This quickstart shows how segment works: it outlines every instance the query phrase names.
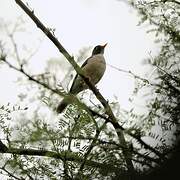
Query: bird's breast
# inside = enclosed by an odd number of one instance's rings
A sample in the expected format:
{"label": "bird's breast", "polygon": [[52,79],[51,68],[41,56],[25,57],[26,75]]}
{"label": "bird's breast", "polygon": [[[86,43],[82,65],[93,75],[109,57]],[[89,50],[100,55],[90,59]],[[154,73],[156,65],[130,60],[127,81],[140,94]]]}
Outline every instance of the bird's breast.
{"label": "bird's breast", "polygon": [[106,63],[103,55],[99,54],[101,55],[95,55],[90,58],[87,64],[83,69],[84,72],[86,76],[90,78],[91,82],[94,84],[98,83],[99,81],[102,77],[105,71],[106,67]]}

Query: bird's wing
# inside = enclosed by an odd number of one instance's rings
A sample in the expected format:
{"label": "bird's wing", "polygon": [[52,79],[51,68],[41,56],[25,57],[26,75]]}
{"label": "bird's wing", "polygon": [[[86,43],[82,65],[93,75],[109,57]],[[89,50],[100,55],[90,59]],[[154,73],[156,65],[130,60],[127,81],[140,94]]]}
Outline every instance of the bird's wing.
{"label": "bird's wing", "polygon": [[[71,93],[76,80],[78,76],[77,72],[76,75],[74,79],[70,89],[70,93]],[[88,62],[91,57],[90,57],[82,64],[81,68],[82,68],[86,65],[87,65]]]}

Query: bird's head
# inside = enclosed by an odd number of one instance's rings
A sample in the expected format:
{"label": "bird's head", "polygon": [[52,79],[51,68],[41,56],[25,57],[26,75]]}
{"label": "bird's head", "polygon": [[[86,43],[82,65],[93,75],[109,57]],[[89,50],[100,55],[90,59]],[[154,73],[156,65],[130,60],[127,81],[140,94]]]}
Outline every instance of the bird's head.
{"label": "bird's head", "polygon": [[107,44],[107,43],[103,45],[99,45],[94,48],[92,52],[92,55],[103,54],[104,54],[104,50]]}

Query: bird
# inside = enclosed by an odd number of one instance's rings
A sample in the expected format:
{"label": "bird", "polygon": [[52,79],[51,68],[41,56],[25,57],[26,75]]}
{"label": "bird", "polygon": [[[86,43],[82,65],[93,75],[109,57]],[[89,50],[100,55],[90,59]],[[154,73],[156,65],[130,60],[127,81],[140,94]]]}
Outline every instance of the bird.
{"label": "bird", "polygon": [[[104,56],[104,50],[107,44],[107,43],[103,45],[99,45],[95,46],[92,52],[92,55],[83,63],[81,67],[83,72],[85,76],[89,78],[90,82],[95,85],[98,83],[103,76],[105,72],[106,68],[106,64]],[[70,88],[69,93],[73,95],[76,95],[82,91],[83,91],[89,88],[81,77],[77,74],[76,75]],[[68,105],[69,103],[70,105],[71,101],[70,99],[65,97],[59,104],[57,107],[56,112],[59,114],[63,112]]]}

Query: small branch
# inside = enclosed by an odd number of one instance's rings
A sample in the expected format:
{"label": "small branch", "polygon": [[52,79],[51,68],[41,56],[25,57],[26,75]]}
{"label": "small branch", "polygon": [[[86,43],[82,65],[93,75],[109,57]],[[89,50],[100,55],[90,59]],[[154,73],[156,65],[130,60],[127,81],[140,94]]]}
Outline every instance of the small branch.
{"label": "small branch", "polygon": [[84,158],[81,164],[75,179],[79,179],[79,178],[81,175],[84,167],[89,155],[96,144],[96,143],[101,132],[104,128],[106,124],[106,122],[98,129],[96,129],[96,133],[93,139],[93,140],[88,148],[87,152],[85,153]]}
{"label": "small branch", "polygon": [[140,158],[144,158],[146,160],[150,161],[159,165],[161,165],[161,161],[158,159],[156,159],[144,154],[142,154],[136,151],[133,151],[133,155],[134,154],[140,157]]}
{"label": "small branch", "polygon": [[178,84],[180,84],[180,79],[177,77],[172,75],[157,65],[153,65],[156,67],[162,72],[168,76],[175,82]]}
{"label": "small branch", "polygon": [[28,171],[24,169],[24,165],[22,163],[24,162],[18,161],[17,155],[16,154],[12,154],[12,155],[14,159],[17,163],[17,164],[19,167],[19,168],[22,172],[23,174],[25,172],[27,176],[28,176],[30,180],[33,180],[33,177],[30,175],[31,171]]}
{"label": "small branch", "polygon": [[17,45],[14,39],[13,34],[9,34],[9,36],[14,47],[14,49],[17,61],[18,61],[19,65],[21,64],[21,60],[18,49]]}
{"label": "small branch", "polygon": [[153,169],[153,166],[149,163],[145,161],[136,159],[137,158],[132,158],[133,161],[142,165],[145,165],[152,169]]}
{"label": "small branch", "polygon": [[[78,154],[64,151],[65,152],[57,152],[45,150],[27,149],[10,148],[5,151],[7,152],[0,151],[0,153],[5,153],[9,154],[22,155],[36,156],[49,157],[62,160],[66,157],[66,160],[69,161],[73,161],[77,163],[80,163],[85,159],[80,157],[79,156]],[[108,170],[113,172],[115,171],[119,171],[117,167],[114,167],[114,166],[110,164],[101,163],[95,162],[97,161],[86,160],[86,165],[89,166],[96,168],[105,169],[103,168],[108,168]]]}
{"label": "small branch", "polygon": [[8,174],[8,176],[18,180],[25,180],[25,179],[21,177],[22,178],[20,178],[16,176],[12,173],[5,169],[5,167],[1,167],[3,168],[0,168],[1,169]]}
{"label": "small branch", "polygon": [[116,69],[116,70],[121,72],[126,73],[132,76],[136,79],[138,79],[149,84],[149,80],[146,79],[141,77],[138,75],[134,73],[130,70],[125,70],[117,67],[110,64],[106,64],[109,66],[114,69]]}
{"label": "small branch", "polygon": [[25,71],[22,66],[19,68],[13,65],[6,60],[6,56],[4,57],[0,57],[1,59],[1,61],[5,62],[9,67],[23,74],[30,80],[37,83],[38,84],[42,85],[43,87],[55,93],[56,94],[63,96],[65,96],[65,94],[59,91],[57,90],[59,89],[54,89],[50,88],[47,84],[44,83],[39,81],[39,80],[36,79],[32,76],[25,72]]}
{"label": "small branch", "polygon": [[180,5],[180,2],[175,0],[171,0],[171,2],[173,2],[179,5]]}
{"label": "small branch", "polygon": [[158,156],[163,160],[167,160],[166,159],[163,154],[162,154],[154,148],[149,145],[142,140],[141,138],[136,136],[131,133],[128,133],[130,136],[137,140],[137,142],[139,142],[144,148],[149,150]]}

